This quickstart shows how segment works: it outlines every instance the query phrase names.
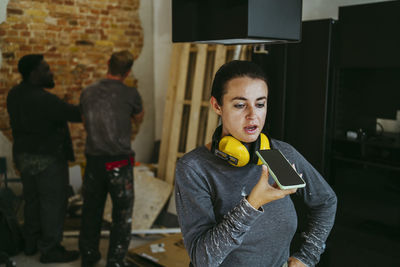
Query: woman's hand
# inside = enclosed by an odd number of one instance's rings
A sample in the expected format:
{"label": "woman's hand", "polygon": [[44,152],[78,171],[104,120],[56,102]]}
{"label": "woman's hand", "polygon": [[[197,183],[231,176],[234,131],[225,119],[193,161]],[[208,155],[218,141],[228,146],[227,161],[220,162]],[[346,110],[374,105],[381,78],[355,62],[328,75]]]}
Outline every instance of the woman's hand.
{"label": "woman's hand", "polygon": [[262,167],[262,173],[258,182],[253,188],[251,192],[247,198],[248,202],[256,209],[258,209],[265,204],[284,197],[290,194],[295,193],[297,189],[291,189],[285,190],[279,189],[275,182],[272,186],[268,183],[269,172],[268,174],[268,169],[264,164]]}
{"label": "woman's hand", "polygon": [[292,257],[290,257],[288,261],[288,267],[307,267],[306,265],[296,258]]}

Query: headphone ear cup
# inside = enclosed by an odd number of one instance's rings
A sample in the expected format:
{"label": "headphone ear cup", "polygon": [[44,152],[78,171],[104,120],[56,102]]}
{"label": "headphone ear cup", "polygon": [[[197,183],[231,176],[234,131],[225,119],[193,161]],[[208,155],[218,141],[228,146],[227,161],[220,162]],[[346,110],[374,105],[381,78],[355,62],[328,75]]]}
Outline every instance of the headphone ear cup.
{"label": "headphone ear cup", "polygon": [[237,159],[237,163],[235,165],[232,161],[227,161],[232,165],[237,167],[241,167],[247,165],[250,159],[250,154],[248,150],[245,145],[243,145],[240,141],[235,138],[231,136],[224,136],[219,142],[219,150],[236,159]]}
{"label": "headphone ear cup", "polygon": [[[271,149],[270,147],[270,143],[268,138],[265,134],[261,133],[260,134],[260,145],[259,150],[267,150]],[[261,160],[259,159],[258,158],[257,165],[261,165],[263,164]]]}

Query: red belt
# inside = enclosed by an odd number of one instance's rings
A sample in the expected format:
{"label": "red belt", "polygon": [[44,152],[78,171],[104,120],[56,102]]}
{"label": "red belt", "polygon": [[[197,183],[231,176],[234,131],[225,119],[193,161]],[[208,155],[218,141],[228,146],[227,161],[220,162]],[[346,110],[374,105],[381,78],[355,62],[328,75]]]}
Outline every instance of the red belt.
{"label": "red belt", "polygon": [[[118,168],[120,168],[124,166],[127,166],[129,163],[127,159],[118,161],[110,162],[105,163],[106,169],[108,171]],[[129,160],[131,165],[134,166],[135,161],[134,158],[135,157],[129,156]]]}

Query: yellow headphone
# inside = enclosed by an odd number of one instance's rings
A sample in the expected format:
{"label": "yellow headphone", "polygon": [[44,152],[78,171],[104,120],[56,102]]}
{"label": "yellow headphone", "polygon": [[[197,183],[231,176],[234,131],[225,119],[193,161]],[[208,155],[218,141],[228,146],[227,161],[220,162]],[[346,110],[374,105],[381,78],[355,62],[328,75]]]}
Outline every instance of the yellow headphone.
{"label": "yellow headphone", "polygon": [[217,156],[227,161],[232,165],[238,167],[242,167],[246,165],[250,162],[252,162],[258,165],[262,164],[261,160],[256,156],[255,151],[262,150],[270,149],[270,143],[268,137],[264,133],[260,133],[260,134],[256,141],[250,144],[245,144],[240,141],[232,136],[225,136],[220,138],[222,131],[222,125],[215,130],[212,140],[211,152]]}

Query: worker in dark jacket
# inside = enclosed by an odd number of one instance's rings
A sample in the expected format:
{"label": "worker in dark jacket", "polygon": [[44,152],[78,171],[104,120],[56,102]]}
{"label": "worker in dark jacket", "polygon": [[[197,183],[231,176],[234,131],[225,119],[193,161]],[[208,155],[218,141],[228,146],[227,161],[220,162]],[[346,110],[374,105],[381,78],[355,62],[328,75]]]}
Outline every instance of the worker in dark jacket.
{"label": "worker in dark jacket", "polygon": [[19,61],[18,69],[22,76],[22,82],[10,90],[7,99],[7,107],[9,114],[13,137],[13,153],[15,164],[21,175],[25,204],[24,219],[25,252],[28,256],[35,254],[38,249],[41,253],[40,261],[44,263],[57,262],[68,262],[76,260],[79,256],[78,251],[68,251],[61,246],[63,227],[67,205],[67,195],[69,183],[69,175],[68,160],[74,161],[73,149],[67,122],[81,122],[79,107],[67,103],[45,89],[54,88],[53,74],[43,56],[38,54],[31,54],[22,57]]}

